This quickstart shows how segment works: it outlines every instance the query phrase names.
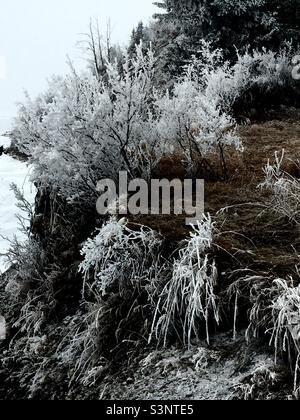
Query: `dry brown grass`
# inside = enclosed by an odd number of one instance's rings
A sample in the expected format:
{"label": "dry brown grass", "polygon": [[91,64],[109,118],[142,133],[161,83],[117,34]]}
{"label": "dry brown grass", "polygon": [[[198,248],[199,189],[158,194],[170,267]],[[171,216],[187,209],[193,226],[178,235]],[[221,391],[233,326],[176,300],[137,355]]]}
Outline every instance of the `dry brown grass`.
{"label": "dry brown grass", "polygon": [[[255,271],[265,272],[279,276],[291,275],[299,261],[300,249],[300,233],[297,227],[272,220],[263,207],[268,199],[266,193],[257,188],[264,178],[263,169],[269,159],[273,158],[275,152],[285,149],[287,161],[284,169],[295,176],[299,176],[299,168],[292,162],[300,158],[300,113],[271,121],[239,127],[240,134],[245,148],[243,155],[227,153],[227,160],[230,177],[228,181],[216,181],[207,176],[205,187],[205,210],[215,217],[221,208],[229,207],[228,211],[217,217],[219,221],[219,229],[223,233],[218,241],[220,247],[219,256],[219,262],[222,270],[243,266]],[[132,218],[135,222],[142,223],[162,233],[167,239],[167,243],[176,247],[177,243],[188,235],[188,228],[185,224],[185,216],[139,216]],[[184,169],[179,155],[173,155],[161,162],[159,177],[183,179],[184,175]]]}

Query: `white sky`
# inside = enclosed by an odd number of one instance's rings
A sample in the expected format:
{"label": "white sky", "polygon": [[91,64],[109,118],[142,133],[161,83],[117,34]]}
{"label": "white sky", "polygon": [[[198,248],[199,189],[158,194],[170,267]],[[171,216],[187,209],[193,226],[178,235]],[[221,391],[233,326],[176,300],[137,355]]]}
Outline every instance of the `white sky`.
{"label": "white sky", "polygon": [[67,72],[66,56],[69,55],[77,68],[83,67],[84,63],[81,57],[82,53],[75,44],[82,38],[81,34],[86,32],[91,18],[98,18],[104,29],[109,18],[111,19],[113,41],[122,44],[127,44],[132,28],[141,20],[147,22],[156,10],[152,0],[0,0],[0,119],[14,116],[16,110],[15,103],[22,100],[24,89],[34,96],[45,88],[47,78],[53,74],[63,74]]}

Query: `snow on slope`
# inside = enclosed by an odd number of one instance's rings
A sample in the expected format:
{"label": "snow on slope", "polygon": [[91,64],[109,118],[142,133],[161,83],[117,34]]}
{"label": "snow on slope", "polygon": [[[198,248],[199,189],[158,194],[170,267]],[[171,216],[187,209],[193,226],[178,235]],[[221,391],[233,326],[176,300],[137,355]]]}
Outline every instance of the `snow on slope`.
{"label": "snow on slope", "polygon": [[[16,206],[16,200],[13,193],[10,189],[11,183],[15,183],[24,193],[27,200],[33,202],[34,196],[34,191],[29,181],[29,174],[30,170],[26,164],[3,154],[0,158],[0,273],[5,271],[8,268],[5,263],[5,258],[2,254],[6,252],[9,247],[9,243],[3,236],[11,239],[15,235],[21,240],[23,236],[18,229],[18,221],[15,214],[21,212]],[[8,126],[7,122],[0,121],[0,146],[2,145],[6,147],[9,145],[9,139],[5,137],[1,137],[1,134],[7,130]]]}

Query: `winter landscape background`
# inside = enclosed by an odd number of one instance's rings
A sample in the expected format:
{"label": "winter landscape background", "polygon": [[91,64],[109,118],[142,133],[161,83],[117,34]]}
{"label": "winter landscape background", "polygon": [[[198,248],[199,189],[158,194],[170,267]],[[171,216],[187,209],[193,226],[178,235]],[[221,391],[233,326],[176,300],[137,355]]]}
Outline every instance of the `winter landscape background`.
{"label": "winter landscape background", "polygon": [[[162,0],[157,3],[127,2],[115,0],[105,7],[105,2],[55,1],[41,9],[36,0],[30,0],[18,10],[14,1],[5,7],[0,18],[0,32],[8,71],[1,71],[0,115],[10,115],[0,128],[10,135],[1,138],[4,153],[0,157],[0,254],[6,254],[0,260],[0,399],[69,400],[300,400],[300,0],[242,0],[235,2],[220,0]],[[205,180],[205,213],[192,225],[186,226],[186,213],[178,211],[172,193],[159,204],[170,204],[170,212],[162,215],[142,208],[138,191],[108,199],[106,214],[98,213],[99,179],[118,184],[120,174],[126,172],[129,180],[148,192],[153,179],[163,179],[162,188],[170,181]],[[6,21],[14,12],[27,48],[16,46],[18,38]],[[101,6],[105,17],[118,2],[120,7],[112,17],[121,24],[104,23],[93,13]],[[139,211],[122,214],[126,197]],[[21,95],[20,82],[28,81],[28,92]],[[73,56],[72,37],[78,48],[78,56]],[[27,13],[34,20],[31,26],[23,16]],[[63,53],[68,46],[71,50],[68,60]]]}

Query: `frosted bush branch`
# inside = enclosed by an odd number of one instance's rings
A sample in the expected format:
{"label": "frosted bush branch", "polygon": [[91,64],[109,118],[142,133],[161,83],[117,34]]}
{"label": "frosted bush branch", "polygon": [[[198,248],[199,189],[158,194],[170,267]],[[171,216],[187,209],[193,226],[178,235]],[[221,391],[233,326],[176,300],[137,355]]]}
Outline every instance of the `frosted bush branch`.
{"label": "frosted bush branch", "polygon": [[136,57],[130,58],[125,53],[123,70],[120,75],[117,62],[107,63],[105,76],[101,77],[88,73],[77,75],[74,71],[66,77],[52,79],[47,92],[41,95],[35,101],[27,96],[27,103],[20,106],[13,133],[13,142],[19,150],[29,156],[34,168],[32,178],[39,186],[56,188],[70,202],[80,202],[94,205],[96,193],[96,185],[99,179],[110,177],[114,179],[120,170],[127,170],[130,176],[149,178],[152,171],[159,161],[164,152],[164,146],[158,137],[155,118],[152,109],[154,66],[154,57],[151,49],[144,53],[141,44],[136,49]]}
{"label": "frosted bush branch", "polygon": [[192,63],[187,69],[185,74],[175,85],[171,95],[170,91],[164,95],[157,94],[155,103],[159,116],[158,129],[160,136],[164,139],[172,139],[174,143],[174,147],[180,147],[185,156],[190,171],[196,166],[200,156],[203,163],[207,156],[213,153],[221,154],[223,160],[224,170],[224,176],[227,177],[224,156],[224,148],[231,147],[238,151],[244,150],[236,130],[236,122],[229,114],[221,109],[218,96],[207,93],[207,89],[196,70],[196,64]]}
{"label": "frosted bush branch", "polygon": [[293,363],[293,357],[296,361],[294,365],[295,377],[295,390],[298,383],[298,372],[300,367],[299,363],[300,359],[300,286],[296,287],[291,286],[284,280],[279,280],[274,281],[274,286],[277,290],[278,296],[273,301],[271,306],[273,323],[271,342],[274,346],[276,351],[276,358],[279,353],[284,352],[288,354],[291,363]]}
{"label": "frosted bush branch", "polygon": [[93,291],[102,296],[110,293],[117,286],[121,295],[123,290],[130,284],[134,287],[138,287],[141,278],[145,278],[145,272],[149,277],[149,284],[151,281],[151,272],[155,265],[149,265],[149,261],[154,262],[157,257],[157,253],[161,245],[161,239],[155,232],[148,228],[141,226],[136,230],[129,229],[128,222],[124,219],[118,221],[116,218],[112,217],[100,230],[96,237],[87,241],[82,250],[82,254],[84,259],[80,266],[80,270],[87,281],[92,271],[94,282],[89,286]]}

